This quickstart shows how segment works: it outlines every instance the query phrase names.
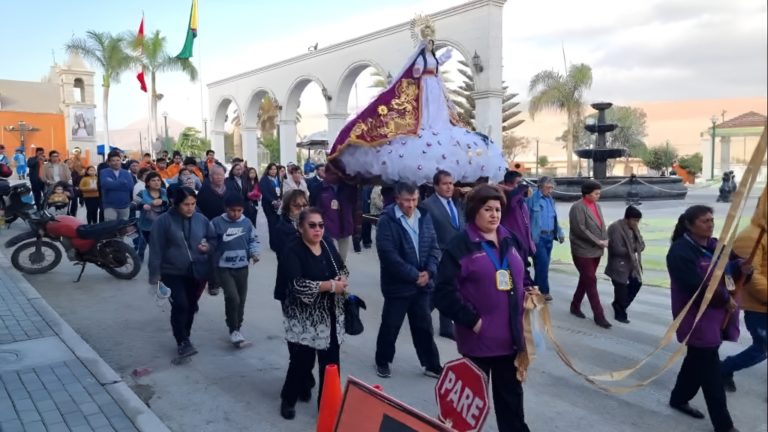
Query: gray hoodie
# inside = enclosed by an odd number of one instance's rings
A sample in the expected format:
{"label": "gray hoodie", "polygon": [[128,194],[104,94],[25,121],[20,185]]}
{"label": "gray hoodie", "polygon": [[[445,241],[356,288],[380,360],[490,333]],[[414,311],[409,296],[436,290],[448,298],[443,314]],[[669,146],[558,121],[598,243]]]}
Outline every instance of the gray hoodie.
{"label": "gray hoodie", "polygon": [[191,276],[193,263],[200,266],[206,266],[208,262],[208,256],[199,252],[197,248],[204,238],[208,242],[210,251],[215,248],[215,236],[207,218],[198,212],[194,213],[191,218],[183,218],[174,207],[167,212],[163,214],[153,223],[150,236],[148,265],[149,273],[149,284],[155,284],[159,281],[162,274]]}
{"label": "gray hoodie", "polygon": [[217,249],[215,250],[214,261],[219,268],[240,268],[247,267],[249,262],[249,258],[258,256],[260,252],[260,244],[254,228],[250,220],[243,215],[236,221],[230,220],[225,213],[213,219],[210,224],[216,238]]}

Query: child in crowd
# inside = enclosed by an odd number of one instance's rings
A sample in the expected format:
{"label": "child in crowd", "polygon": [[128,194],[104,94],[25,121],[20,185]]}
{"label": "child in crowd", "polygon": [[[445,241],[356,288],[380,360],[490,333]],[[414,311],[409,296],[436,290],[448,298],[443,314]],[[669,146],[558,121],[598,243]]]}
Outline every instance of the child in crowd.
{"label": "child in crowd", "polygon": [[216,281],[224,289],[226,322],[230,333],[230,340],[234,346],[240,348],[246,340],[240,332],[243,320],[244,308],[247,292],[249,259],[255,264],[259,259],[260,245],[254,228],[249,219],[243,215],[245,203],[242,194],[227,194],[224,200],[226,212],[215,218],[210,222],[217,239],[213,261],[216,267]]}
{"label": "child in crowd", "polygon": [[67,214],[70,202],[69,196],[66,192],[63,185],[60,183],[56,183],[53,187],[52,191],[47,200],[48,205],[47,209],[54,215],[63,215]]}
{"label": "child in crowd", "polygon": [[87,212],[87,224],[94,224],[98,222],[99,199],[98,178],[96,175],[96,168],[93,166],[89,166],[85,172],[85,176],[80,181],[79,186]]}

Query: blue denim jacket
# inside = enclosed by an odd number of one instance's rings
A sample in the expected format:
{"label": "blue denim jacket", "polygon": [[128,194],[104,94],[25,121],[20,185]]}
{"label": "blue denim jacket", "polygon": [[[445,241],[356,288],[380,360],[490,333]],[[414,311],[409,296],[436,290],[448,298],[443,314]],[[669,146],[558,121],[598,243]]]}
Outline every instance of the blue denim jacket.
{"label": "blue denim jacket", "polygon": [[[527,200],[528,209],[529,209],[532,239],[534,244],[538,243],[541,231],[541,222],[542,206],[546,204],[543,201],[543,196],[538,188]],[[558,221],[557,214],[555,208],[555,225],[557,233],[557,238],[564,238],[564,233]]]}

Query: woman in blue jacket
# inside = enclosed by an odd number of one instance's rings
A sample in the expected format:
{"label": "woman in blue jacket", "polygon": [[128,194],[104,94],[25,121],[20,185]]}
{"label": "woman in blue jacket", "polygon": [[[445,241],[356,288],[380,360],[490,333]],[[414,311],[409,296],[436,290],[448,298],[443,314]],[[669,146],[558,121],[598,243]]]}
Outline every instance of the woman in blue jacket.
{"label": "woman in blue jacket", "polygon": [[270,163],[266,168],[259,185],[262,195],[262,207],[268,223],[269,239],[270,248],[275,252],[277,249],[276,242],[283,241],[280,239],[275,239],[274,229],[278,221],[278,209],[280,208],[282,195],[282,184],[278,174],[278,169],[276,163]]}

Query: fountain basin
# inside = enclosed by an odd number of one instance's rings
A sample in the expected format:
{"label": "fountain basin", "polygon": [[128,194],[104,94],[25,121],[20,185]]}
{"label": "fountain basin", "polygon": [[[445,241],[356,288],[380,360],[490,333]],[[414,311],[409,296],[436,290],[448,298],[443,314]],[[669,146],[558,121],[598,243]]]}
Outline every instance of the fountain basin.
{"label": "fountain basin", "polygon": [[588,124],[584,126],[584,129],[592,134],[599,133],[608,133],[613,131],[618,128],[618,124],[614,124]]}
{"label": "fountain basin", "polygon": [[[630,177],[610,177],[605,179],[595,180],[602,185],[601,201],[625,201],[630,188],[635,188],[641,201],[654,200],[684,200],[688,190],[684,184],[681,177],[662,177],[652,176],[644,177],[638,176],[632,185],[629,181]],[[593,180],[589,177],[555,177],[556,186],[552,196],[559,201],[575,201],[581,198],[581,185],[588,180]]]}
{"label": "fountain basin", "polygon": [[615,159],[624,156],[626,149],[620,148],[594,148],[590,149],[580,149],[573,151],[576,155],[583,159],[590,159],[594,161],[601,162],[606,161],[610,159]]}

